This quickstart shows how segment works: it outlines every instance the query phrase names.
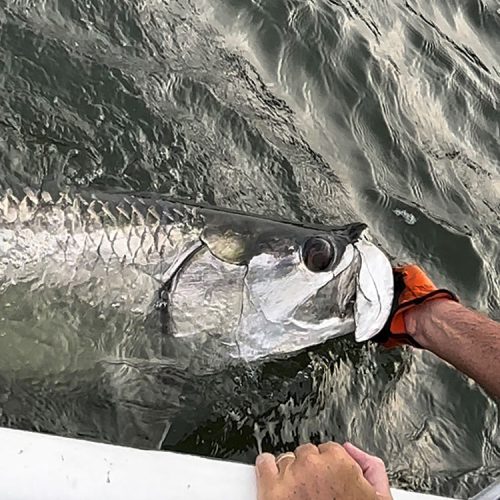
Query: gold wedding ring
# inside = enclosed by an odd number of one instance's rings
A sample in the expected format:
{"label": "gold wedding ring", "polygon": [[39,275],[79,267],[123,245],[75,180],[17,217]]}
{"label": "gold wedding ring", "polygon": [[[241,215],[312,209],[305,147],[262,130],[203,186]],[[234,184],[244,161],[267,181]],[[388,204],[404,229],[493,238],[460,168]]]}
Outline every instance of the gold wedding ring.
{"label": "gold wedding ring", "polygon": [[290,459],[295,460],[296,458],[295,454],[292,452],[287,452],[280,455],[276,458],[276,464],[285,459]]}

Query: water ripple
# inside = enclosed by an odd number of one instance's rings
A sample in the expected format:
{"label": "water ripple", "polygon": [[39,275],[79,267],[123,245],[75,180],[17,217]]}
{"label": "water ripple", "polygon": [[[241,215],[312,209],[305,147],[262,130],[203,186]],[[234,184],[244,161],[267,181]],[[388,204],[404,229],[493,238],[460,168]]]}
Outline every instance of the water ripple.
{"label": "water ripple", "polygon": [[[499,5],[485,0],[362,2],[355,0],[139,0],[0,0],[0,188],[37,186],[46,181],[109,189],[149,190],[233,208],[322,223],[362,219],[388,252],[400,260],[419,261],[439,284],[456,290],[464,302],[500,319],[500,188],[500,117]],[[20,287],[13,296],[2,296],[0,324],[0,424],[147,448],[179,450],[250,462],[261,448],[279,452],[306,440],[349,439],[386,459],[395,486],[467,497],[500,473],[500,419],[497,407],[477,386],[428,354],[409,351],[387,352],[344,339],[264,366],[232,366],[222,373],[201,377],[152,356],[141,337],[142,330],[124,310],[87,314],[75,294],[64,298],[67,307],[49,307],[62,301],[56,291],[46,294]]]}

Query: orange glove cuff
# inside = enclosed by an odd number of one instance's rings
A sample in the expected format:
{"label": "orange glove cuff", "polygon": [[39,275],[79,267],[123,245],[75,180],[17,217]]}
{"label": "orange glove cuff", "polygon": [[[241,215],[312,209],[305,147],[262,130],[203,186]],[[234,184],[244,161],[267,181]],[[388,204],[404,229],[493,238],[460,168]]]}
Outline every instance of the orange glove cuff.
{"label": "orange glove cuff", "polygon": [[396,335],[405,334],[407,331],[404,318],[405,313],[409,310],[425,302],[432,300],[444,299],[451,300],[458,302],[458,298],[451,292],[447,290],[441,289],[440,290],[436,289],[425,296],[409,301],[400,305],[393,316],[390,327],[391,334]]}
{"label": "orange glove cuff", "polygon": [[390,324],[390,333],[395,336],[388,339],[384,344],[385,347],[390,348],[407,344],[416,345],[415,341],[408,335],[405,323],[405,313],[409,310],[427,301],[432,300],[444,299],[453,300],[458,302],[458,298],[451,292],[444,289],[438,289],[431,280],[419,266],[415,265],[408,265],[394,270],[396,274],[400,275],[404,284],[404,288],[398,299],[398,305],[395,310]]}

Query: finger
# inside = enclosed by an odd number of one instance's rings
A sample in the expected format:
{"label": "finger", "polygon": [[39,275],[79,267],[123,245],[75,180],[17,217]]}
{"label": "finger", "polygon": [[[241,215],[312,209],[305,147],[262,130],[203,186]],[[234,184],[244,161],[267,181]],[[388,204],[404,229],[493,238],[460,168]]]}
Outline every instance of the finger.
{"label": "finger", "polygon": [[305,444],[298,447],[294,452],[297,459],[297,461],[302,461],[309,456],[314,455],[319,455],[319,450],[315,445],[308,443],[310,444]]}
{"label": "finger", "polygon": [[318,447],[320,454],[324,454],[337,456],[342,455],[346,455],[346,451],[340,444],[332,442],[328,442],[326,443],[320,444]]}
{"label": "finger", "polygon": [[364,474],[369,468],[375,466],[373,462],[377,457],[371,455],[365,452],[359,448],[350,443],[345,443],[343,447],[348,454],[359,464]]}
{"label": "finger", "polygon": [[278,476],[278,470],[275,459],[274,455],[267,453],[265,453],[258,456],[256,460],[256,470],[258,489],[269,487]]}
{"label": "finger", "polygon": [[375,489],[381,496],[386,496],[391,497],[390,486],[384,462],[379,457],[373,456],[356,447],[350,443],[345,443],[344,448],[349,455],[358,463],[362,470],[365,478]]}
{"label": "finger", "polygon": [[280,475],[283,475],[285,473],[289,466],[295,462],[296,458],[295,454],[292,452],[288,452],[283,454],[282,454],[277,458],[275,462],[278,469]]}

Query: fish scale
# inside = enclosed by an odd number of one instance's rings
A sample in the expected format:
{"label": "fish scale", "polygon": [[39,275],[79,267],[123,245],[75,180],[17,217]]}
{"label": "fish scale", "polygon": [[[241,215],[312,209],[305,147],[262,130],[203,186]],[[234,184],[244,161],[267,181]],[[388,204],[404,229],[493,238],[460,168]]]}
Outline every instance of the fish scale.
{"label": "fish scale", "polygon": [[[27,189],[24,197],[18,198],[9,190],[0,201],[0,268],[2,289],[19,282],[36,280],[39,287],[43,280],[45,285],[60,286],[71,279],[71,286],[84,282],[87,278],[112,273],[116,282],[120,274],[133,271],[145,274],[155,281],[158,289],[162,277],[187,243],[198,240],[201,229],[201,221],[194,207],[183,208],[167,201],[149,203],[136,197],[100,194],[98,199],[95,193],[60,193],[53,195],[45,191],[37,193]],[[148,294],[153,294],[148,280]],[[44,266],[38,265],[43,260]],[[137,292],[144,294],[145,290]]]}

